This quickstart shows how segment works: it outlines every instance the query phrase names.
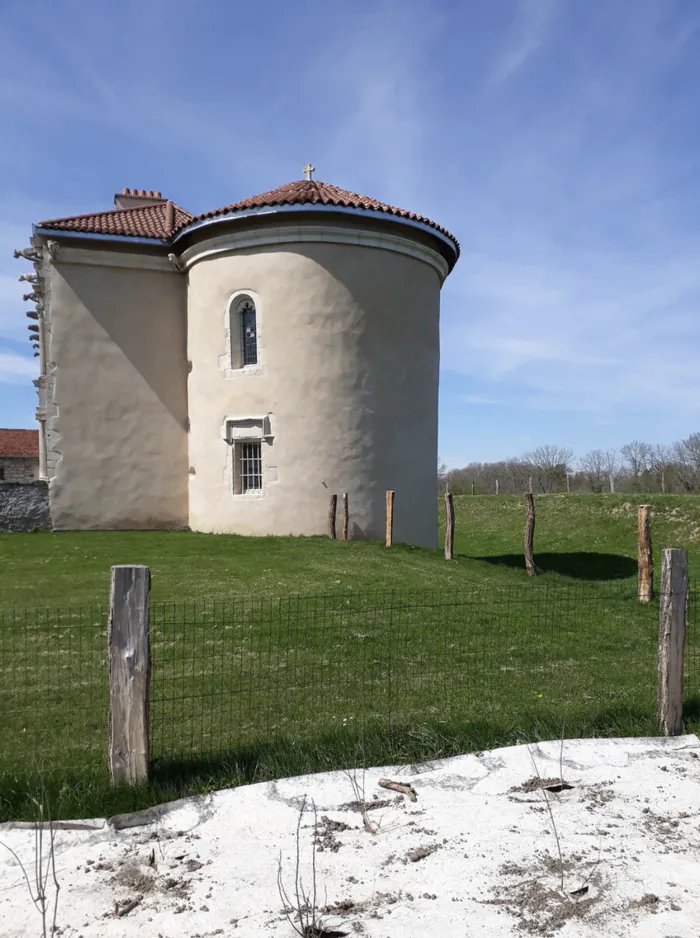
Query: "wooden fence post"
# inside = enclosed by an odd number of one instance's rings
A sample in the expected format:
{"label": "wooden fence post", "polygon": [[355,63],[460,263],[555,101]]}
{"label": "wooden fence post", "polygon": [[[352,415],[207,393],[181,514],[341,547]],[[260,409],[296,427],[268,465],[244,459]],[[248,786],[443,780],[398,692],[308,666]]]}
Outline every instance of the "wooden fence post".
{"label": "wooden fence post", "polygon": [[566,477],[566,486],[567,494],[570,494],[570,476],[567,472]]}
{"label": "wooden fence post", "polygon": [[614,475],[611,471],[609,474],[609,486],[610,492],[611,494],[615,493],[615,488]]}
{"label": "wooden fence post", "polygon": [[495,493],[498,497],[499,493],[499,481],[500,480],[496,479],[495,484]]}
{"label": "wooden fence post", "polygon": [[653,563],[651,537],[650,510],[651,505],[639,505],[638,510],[638,598],[640,602],[649,602],[653,597]]}
{"label": "wooden fence post", "polygon": [[531,475],[529,478],[529,488],[528,490],[529,494],[533,494],[533,478]]}
{"label": "wooden fence post", "polygon": [[526,493],[524,497],[526,508],[526,519],[524,543],[525,561],[528,576],[537,576],[534,558],[534,541],[535,519],[534,499],[532,493]]}
{"label": "wooden fence post", "polygon": [[108,656],[110,693],[108,762],[112,785],[139,783],[148,779],[149,759],[149,690],[151,665],[150,658],[149,628],[150,572],[147,566],[118,565],[111,568],[110,606],[108,628]]}
{"label": "wooden fence post", "polygon": [[475,482],[476,481],[472,480],[471,485],[471,495],[474,496],[475,494]]}
{"label": "wooden fence post", "polygon": [[343,493],[342,497],[343,515],[342,540],[347,541],[348,539],[349,517],[348,493]]}
{"label": "wooden fence post", "polygon": [[337,494],[330,495],[330,501],[328,521],[329,527],[329,539],[336,539],[336,526],[337,504]]}
{"label": "wooden fence post", "polygon": [[445,492],[445,530],[444,551],[446,560],[453,560],[453,548],[455,524],[455,520],[453,500],[453,496],[451,492]]}
{"label": "wooden fence post", "polygon": [[385,547],[391,547],[393,542],[393,516],[395,492],[391,490],[386,490],[386,534]]}
{"label": "wooden fence post", "polygon": [[657,717],[660,730],[666,736],[681,735],[683,728],[683,673],[688,601],[688,552],[683,549],[663,549],[662,554],[662,566],[659,626],[657,705]]}
{"label": "wooden fence post", "polygon": [[665,470],[662,469],[661,474],[661,490],[662,494],[666,494],[665,474]]}

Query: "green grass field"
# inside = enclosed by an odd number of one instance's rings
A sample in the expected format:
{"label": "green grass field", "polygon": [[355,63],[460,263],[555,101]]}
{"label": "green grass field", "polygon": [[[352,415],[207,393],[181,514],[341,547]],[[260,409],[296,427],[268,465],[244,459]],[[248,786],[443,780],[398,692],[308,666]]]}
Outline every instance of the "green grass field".
{"label": "green grass field", "polygon": [[[94,532],[73,534],[0,535],[0,609],[73,606],[107,602],[111,564],[140,563],[152,567],[154,600],[223,599],[246,595],[264,596],[369,589],[463,588],[477,585],[522,583],[522,551],[523,505],[519,497],[456,497],[456,562],[445,564],[440,553],[398,546],[389,552],[378,543],[331,542],[322,538],[251,538],[163,532],[149,533]],[[553,496],[535,497],[537,511],[536,548],[541,577],[534,585],[632,578],[636,575],[636,505],[646,503],[653,505],[653,543],[657,570],[662,547],[681,546],[689,549],[691,576],[700,575],[700,496]],[[398,497],[395,512],[402,511]]]}
{"label": "green grass field", "polygon": [[[456,560],[446,564],[440,551],[312,539],[246,538],[175,533],[111,533],[0,535],[0,816],[29,817],[35,756],[47,783],[55,812],[65,816],[107,814],[217,787],[358,763],[402,763],[538,737],[589,735],[638,735],[654,733],[655,661],[658,605],[636,602],[636,504],[651,503],[656,571],[663,546],[687,547],[692,579],[700,569],[700,500],[690,496],[546,496],[537,498],[536,558],[540,576],[528,579],[522,559],[523,504],[519,497],[457,497]],[[106,608],[111,564],[146,563],[153,574],[151,641],[154,666],[151,709],[153,780],[145,789],[110,791],[106,777]],[[693,595],[687,664],[687,715],[690,729],[700,730],[700,652]]]}

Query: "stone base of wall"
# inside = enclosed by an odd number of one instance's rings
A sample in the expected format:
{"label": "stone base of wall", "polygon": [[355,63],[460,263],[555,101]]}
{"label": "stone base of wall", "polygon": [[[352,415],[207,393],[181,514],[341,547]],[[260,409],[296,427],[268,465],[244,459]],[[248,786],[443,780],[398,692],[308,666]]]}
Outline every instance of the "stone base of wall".
{"label": "stone base of wall", "polygon": [[0,482],[0,532],[26,532],[38,529],[43,530],[52,530],[49,505],[49,496],[48,483],[44,481],[36,481],[31,483]]}

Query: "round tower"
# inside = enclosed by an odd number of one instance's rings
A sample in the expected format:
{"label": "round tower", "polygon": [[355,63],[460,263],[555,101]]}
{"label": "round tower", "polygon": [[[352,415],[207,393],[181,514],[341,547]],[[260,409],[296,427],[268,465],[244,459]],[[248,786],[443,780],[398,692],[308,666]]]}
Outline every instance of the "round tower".
{"label": "round tower", "polygon": [[351,539],[384,537],[386,489],[395,490],[394,539],[399,542],[434,548],[438,538],[436,489],[440,287],[459,256],[456,238],[430,220],[312,179],[312,168],[307,166],[304,179],[196,218],[180,231],[172,245],[188,275],[189,520],[192,530],[257,535],[315,535],[327,533],[329,496],[348,493]]}

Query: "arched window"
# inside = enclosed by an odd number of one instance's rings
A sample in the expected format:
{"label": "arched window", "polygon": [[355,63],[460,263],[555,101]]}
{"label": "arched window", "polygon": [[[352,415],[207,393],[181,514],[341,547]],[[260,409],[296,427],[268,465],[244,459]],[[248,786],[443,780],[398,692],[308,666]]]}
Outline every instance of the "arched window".
{"label": "arched window", "polygon": [[258,364],[256,311],[254,303],[247,297],[238,305],[237,314],[241,338],[241,362],[242,366]]}
{"label": "arched window", "polygon": [[260,362],[260,356],[258,346],[259,312],[259,300],[256,294],[242,289],[230,295],[226,313],[227,321],[226,328],[229,345],[229,361],[228,368],[233,373],[252,366],[253,373],[258,373]]}

